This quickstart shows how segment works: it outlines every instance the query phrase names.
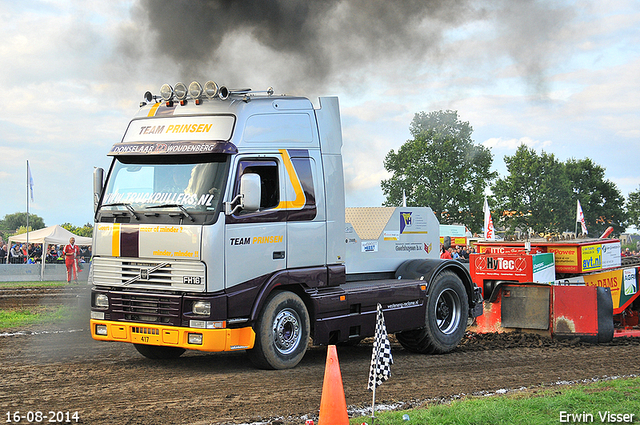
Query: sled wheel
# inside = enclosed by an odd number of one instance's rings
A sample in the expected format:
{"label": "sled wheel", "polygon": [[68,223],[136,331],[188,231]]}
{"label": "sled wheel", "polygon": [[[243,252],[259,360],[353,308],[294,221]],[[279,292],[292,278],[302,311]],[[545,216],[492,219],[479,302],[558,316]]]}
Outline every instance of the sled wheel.
{"label": "sled wheel", "polygon": [[310,321],[306,306],[299,296],[291,292],[285,291],[273,293],[269,296],[255,326],[256,338],[254,348],[248,351],[250,359],[255,366],[265,369],[286,369],[295,367],[301,360],[306,352],[310,331]]}

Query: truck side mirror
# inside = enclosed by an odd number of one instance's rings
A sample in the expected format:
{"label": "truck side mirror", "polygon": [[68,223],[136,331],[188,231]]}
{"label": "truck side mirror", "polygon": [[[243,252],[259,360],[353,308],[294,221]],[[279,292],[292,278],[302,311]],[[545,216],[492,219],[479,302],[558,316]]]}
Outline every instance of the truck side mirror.
{"label": "truck side mirror", "polygon": [[103,189],[104,175],[104,169],[97,167],[99,168],[94,168],[93,179],[93,193],[94,201],[93,199],[94,209],[94,214],[97,210],[98,206]]}
{"label": "truck side mirror", "polygon": [[259,210],[261,202],[261,179],[259,175],[254,173],[248,173],[241,176],[240,187],[240,193],[242,196],[241,204],[243,208],[248,211],[255,211]]}
{"label": "truck side mirror", "polygon": [[[225,214],[230,215],[234,214],[238,211],[243,210],[250,212],[258,211],[261,203],[261,180],[260,175],[253,173],[242,174],[240,181],[240,193],[230,202],[225,202]],[[232,206],[237,203],[234,207]]]}

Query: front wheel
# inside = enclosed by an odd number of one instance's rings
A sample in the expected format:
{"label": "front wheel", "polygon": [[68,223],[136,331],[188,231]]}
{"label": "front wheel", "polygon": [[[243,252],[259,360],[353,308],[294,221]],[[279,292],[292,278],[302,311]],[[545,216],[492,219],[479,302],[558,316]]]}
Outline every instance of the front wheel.
{"label": "front wheel", "polygon": [[463,336],[466,329],[468,314],[468,297],[464,285],[458,276],[450,271],[444,271],[437,276],[429,293],[425,322],[425,327],[420,329],[400,332],[395,335],[404,348],[410,351],[429,354],[434,353],[445,353],[454,349],[459,343]]}
{"label": "front wheel", "polygon": [[255,326],[256,338],[254,347],[248,353],[250,359],[255,366],[265,369],[286,369],[295,367],[301,360],[305,354],[310,333],[310,321],[306,306],[299,296],[291,292],[285,291],[273,293],[269,296]]}

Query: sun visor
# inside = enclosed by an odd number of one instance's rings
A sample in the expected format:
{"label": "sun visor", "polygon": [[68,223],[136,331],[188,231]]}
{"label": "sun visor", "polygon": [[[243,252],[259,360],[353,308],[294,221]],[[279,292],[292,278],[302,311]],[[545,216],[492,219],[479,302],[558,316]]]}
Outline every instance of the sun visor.
{"label": "sun visor", "polygon": [[232,142],[218,141],[212,141],[190,141],[154,142],[144,142],[118,143],[114,145],[108,154],[109,156],[130,155],[162,155],[205,154],[234,154],[238,152],[237,148]]}

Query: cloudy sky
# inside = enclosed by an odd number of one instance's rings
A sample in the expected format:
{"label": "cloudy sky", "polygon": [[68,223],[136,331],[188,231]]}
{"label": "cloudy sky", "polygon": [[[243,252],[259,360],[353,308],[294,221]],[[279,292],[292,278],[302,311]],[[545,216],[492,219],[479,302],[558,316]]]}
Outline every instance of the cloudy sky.
{"label": "cloudy sky", "polygon": [[411,0],[391,2],[384,0],[321,0],[310,2],[288,0],[202,1],[135,0],[131,1],[51,0],[0,0],[3,39],[0,45],[0,82],[4,93],[0,118],[0,216],[26,210],[26,161],[30,163],[34,184],[34,198],[29,211],[43,218],[47,226],[68,222],[78,226],[92,221],[92,168],[110,166],[106,153],[121,137],[147,89],[157,94],[162,83],[215,80],[222,85],[263,90],[272,85],[276,92],[308,96],[317,106],[317,96],[339,95],[342,113],[347,206],[376,206],[384,201],[379,180],[389,178],[382,165],[386,153],[401,146],[410,136],[408,128],[415,112],[456,109],[461,119],[472,124],[474,141],[492,149],[495,170],[505,177],[504,155],[512,155],[520,143],[555,154],[560,160],[590,158],[606,169],[606,175],[625,196],[640,186],[640,3],[636,0],[517,1],[507,0]]}

